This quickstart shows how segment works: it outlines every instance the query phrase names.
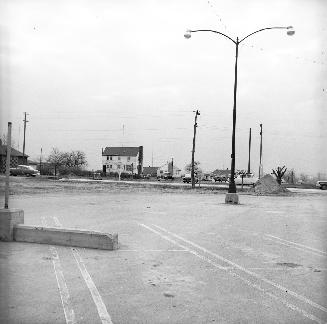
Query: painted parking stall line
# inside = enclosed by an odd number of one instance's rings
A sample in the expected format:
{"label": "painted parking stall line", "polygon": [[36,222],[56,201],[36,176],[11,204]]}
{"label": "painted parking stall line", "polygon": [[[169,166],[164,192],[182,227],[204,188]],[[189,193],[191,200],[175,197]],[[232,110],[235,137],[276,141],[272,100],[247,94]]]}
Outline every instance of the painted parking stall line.
{"label": "painted parking stall line", "polygon": [[[105,305],[100,294],[89,273],[81,256],[76,248],[70,248],[76,262],[77,266],[80,271],[85,282],[91,294],[93,300],[97,309],[98,314],[102,323],[103,324],[113,324],[113,323]],[[57,227],[62,227],[62,225],[57,217],[54,216],[53,219]]]}
{"label": "painted parking stall line", "polygon": [[[51,254],[54,271],[56,278],[59,292],[64,313],[66,322],[66,324],[73,324],[77,323],[76,320],[74,309],[73,309],[68,288],[66,282],[62,268],[60,259],[57,250],[54,246],[50,246],[49,249]],[[45,217],[42,217],[41,220],[43,226],[47,226]]]}
{"label": "painted parking stall line", "polygon": [[157,228],[158,228],[167,233],[181,240],[182,241],[187,243],[218,259],[240,270],[249,275],[258,279],[282,291],[283,292],[287,291],[291,295],[296,298],[326,313],[327,313],[327,308],[314,302],[307,298],[282,286],[251,271],[250,271],[243,267],[217,254],[212,252],[197,244],[186,239],[159,226],[152,224]]}
{"label": "painted parking stall line", "polygon": [[264,235],[276,241],[282,242],[289,245],[290,246],[294,247],[298,247],[302,249],[303,250],[307,250],[307,252],[309,252],[320,255],[321,256],[326,256],[327,258],[327,252],[316,249],[303,244],[297,243],[283,239],[273,235],[267,234]]}
{"label": "painted parking stall line", "polygon": [[92,296],[93,300],[95,304],[100,318],[102,323],[105,324],[111,324],[113,323],[104,303],[99,292],[90,275],[87,270],[82,258],[81,257],[77,250],[73,248],[71,248],[74,257],[76,261],[78,267],[89,290]]}
{"label": "painted parking stall line", "polygon": [[[175,237],[188,244],[196,247],[201,250],[207,254],[214,256],[220,260],[233,266],[232,267],[247,273],[251,275],[254,274],[256,278],[263,280],[264,278],[218,255],[192,242],[180,237],[180,236],[169,231],[159,226],[152,224],[155,228],[141,223],[139,225],[158,235],[164,239],[170,242],[186,249],[192,254],[209,263],[215,267],[221,270],[227,271],[231,275],[239,279],[249,286],[257,290],[275,300],[281,303],[290,309],[297,312],[303,316],[315,322],[320,324],[327,323],[316,316],[289,302],[285,299],[281,297],[275,295],[270,292],[271,289],[266,289],[262,288],[258,283],[254,283],[233,271],[232,271],[231,267],[224,267],[207,257],[186,246],[179,243],[174,239],[169,236]],[[307,302],[312,306],[318,306],[317,308],[324,311],[324,307],[313,302],[308,299],[293,292],[295,294],[299,297],[300,300],[304,299]],[[158,229],[166,233],[167,234],[162,234]],[[266,279],[269,284],[271,282]],[[280,287],[282,286],[275,284]]]}

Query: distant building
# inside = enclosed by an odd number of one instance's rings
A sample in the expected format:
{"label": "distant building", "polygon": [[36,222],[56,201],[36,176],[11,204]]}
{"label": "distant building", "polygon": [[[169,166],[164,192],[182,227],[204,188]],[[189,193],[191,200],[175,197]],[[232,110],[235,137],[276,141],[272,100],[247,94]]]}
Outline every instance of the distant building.
{"label": "distant building", "polygon": [[154,167],[148,166],[150,167],[144,167],[143,170],[143,175],[145,176],[150,175],[152,177],[156,177],[157,175],[157,169],[158,171],[159,167]]}
{"label": "distant building", "polygon": [[107,147],[103,150],[102,148],[102,157],[103,173],[117,173],[134,174],[141,175],[143,171],[143,145],[138,147]]}
{"label": "distant building", "polygon": [[222,170],[218,169],[214,170],[211,174],[212,177],[217,176],[226,176],[224,177],[229,178],[231,173],[229,169],[228,168],[226,169],[220,169]]}
{"label": "distant building", "polygon": [[[24,157],[23,153],[13,148],[11,148],[11,152],[10,167],[17,167],[17,165],[26,165],[28,156],[26,153]],[[0,138],[0,173],[5,173],[6,169],[7,147],[7,145],[2,145],[2,141]]]}
{"label": "distant building", "polygon": [[176,165],[171,162],[168,162],[158,168],[157,173],[157,177],[159,177],[163,176],[163,175],[168,173],[174,177],[174,178],[179,177],[181,177],[181,172],[182,170],[176,166]]}

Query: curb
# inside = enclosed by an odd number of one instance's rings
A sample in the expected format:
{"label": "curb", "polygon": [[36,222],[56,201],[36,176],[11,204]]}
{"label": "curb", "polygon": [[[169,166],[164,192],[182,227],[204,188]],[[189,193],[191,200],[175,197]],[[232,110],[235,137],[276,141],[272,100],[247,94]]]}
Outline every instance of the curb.
{"label": "curb", "polygon": [[70,229],[50,227],[30,226],[28,225],[18,224],[13,226],[13,240],[19,242],[37,243],[44,244],[68,246],[109,250],[114,250],[118,249],[118,234],[110,234],[93,231]]}

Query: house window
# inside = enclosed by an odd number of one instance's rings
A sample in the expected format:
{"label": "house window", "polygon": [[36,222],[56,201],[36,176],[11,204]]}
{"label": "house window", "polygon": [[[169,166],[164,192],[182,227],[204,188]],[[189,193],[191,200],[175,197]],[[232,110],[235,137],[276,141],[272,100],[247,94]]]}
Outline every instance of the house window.
{"label": "house window", "polygon": [[110,160],[112,160],[112,156],[110,156]]}
{"label": "house window", "polygon": [[117,169],[120,169],[122,167],[119,165],[117,165]]}
{"label": "house window", "polygon": [[128,156],[127,159],[127,161],[130,161],[130,156]]}
{"label": "house window", "polygon": [[107,156],[107,160],[109,160],[109,156]]}
{"label": "house window", "polygon": [[121,157],[119,155],[118,158],[119,162],[121,159]]}
{"label": "house window", "polygon": [[113,169],[112,168],[112,165],[110,163],[109,168]]}

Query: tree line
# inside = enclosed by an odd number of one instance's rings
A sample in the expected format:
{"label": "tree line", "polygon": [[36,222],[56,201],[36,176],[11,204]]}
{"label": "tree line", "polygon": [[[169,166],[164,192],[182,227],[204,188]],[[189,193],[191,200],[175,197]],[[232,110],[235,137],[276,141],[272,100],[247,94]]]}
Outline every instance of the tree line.
{"label": "tree line", "polygon": [[53,148],[51,152],[46,161],[54,170],[55,177],[59,171],[61,175],[62,174],[71,173],[77,172],[81,170],[86,166],[87,166],[87,162],[85,153],[79,150],[74,150],[67,152],[61,151],[57,148]]}

